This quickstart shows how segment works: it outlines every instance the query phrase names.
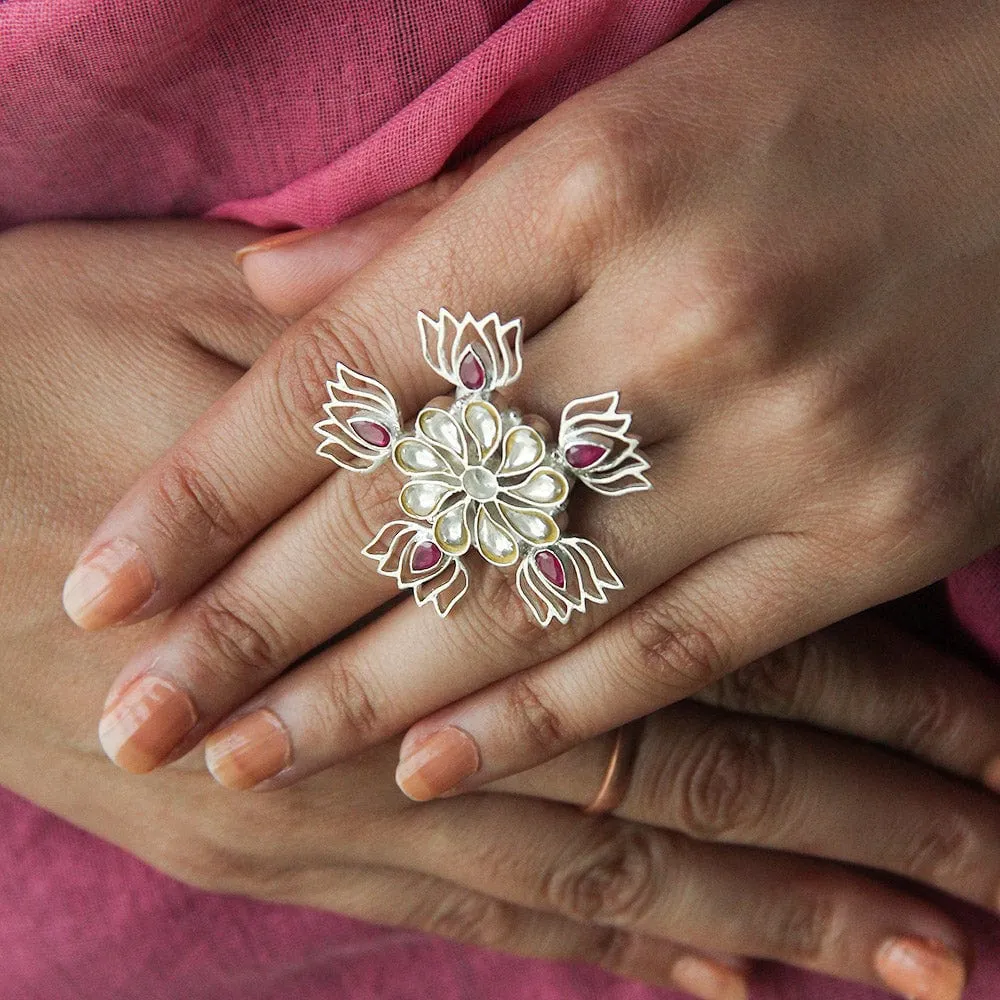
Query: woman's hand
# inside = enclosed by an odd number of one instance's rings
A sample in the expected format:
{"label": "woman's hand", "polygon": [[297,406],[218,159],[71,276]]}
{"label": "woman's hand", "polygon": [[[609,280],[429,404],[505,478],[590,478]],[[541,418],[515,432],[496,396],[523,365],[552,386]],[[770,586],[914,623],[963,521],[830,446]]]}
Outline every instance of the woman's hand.
{"label": "woman's hand", "polygon": [[[379,743],[421,719],[403,744],[403,772],[417,744],[458,727],[477,747],[438,771],[465,789],[530,766],[594,735],[703,688],[737,667],[841,617],[934,580],[1000,541],[1000,358],[998,120],[1000,10],[986,2],[744,0],[635,66],[576,97],[510,142],[448,200],[276,340],[252,370],[132,488],[95,533],[67,587],[67,605],[88,628],[141,619],[180,603],[160,639],[130,663],[112,687],[104,743],[118,763],[141,771],[184,753],[238,706],[243,722],[224,730],[217,748],[260,734],[279,752],[259,754],[258,788],[288,784]],[[579,506],[571,512],[574,530],[600,543],[628,585],[610,604],[543,632],[534,624],[502,573],[483,572],[447,622],[406,602],[295,669],[288,666],[393,596],[393,582],[378,578],[359,550],[394,513],[397,478],[388,469],[368,478],[336,473],[313,453],[325,382],[340,361],[386,381],[409,414],[443,387],[420,358],[414,312],[439,306],[526,319],[525,375],[512,392],[520,409],[554,419],[563,400],[619,386],[652,462],[653,491]],[[154,711],[162,709],[137,738],[130,720]]]}
{"label": "woman's hand", "polygon": [[1000,802],[967,778],[998,779],[1000,691],[963,662],[943,656],[873,619],[858,619],[797,644],[705,690],[701,704],[684,702],[647,720],[628,794],[615,817],[585,817],[569,805],[591,801],[608,761],[609,740],[603,737],[483,793],[417,806],[398,794],[391,777],[396,745],[386,746],[267,797],[226,795],[193,754],[139,783],[106,761],[89,722],[117,662],[150,636],[155,623],[84,638],[60,618],[57,597],[67,549],[80,542],[97,511],[227,389],[277,332],[275,324],[253,307],[226,261],[246,230],[193,223],[40,226],[0,236],[1,428],[5,488],[0,498],[0,684],[0,782],[194,885],[268,899],[323,907],[376,921],[420,928],[497,949],[589,962],[653,983],[678,986],[711,1000],[736,1000],[746,994],[742,968],[705,951],[768,957],[933,1000],[957,998],[968,950],[962,931],[934,905],[871,871],[895,872],[995,910],[1000,876]]}

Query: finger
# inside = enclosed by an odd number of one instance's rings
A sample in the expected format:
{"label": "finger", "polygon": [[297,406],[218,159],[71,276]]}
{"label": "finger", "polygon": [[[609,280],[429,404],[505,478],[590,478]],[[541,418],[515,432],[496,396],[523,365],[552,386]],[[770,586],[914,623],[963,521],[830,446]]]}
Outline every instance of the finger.
{"label": "finger", "polygon": [[289,887],[296,902],[379,924],[410,928],[462,943],[532,958],[583,963],[603,968],[617,975],[658,986],[679,989],[703,1000],[748,1000],[745,976],[737,960],[712,957],[658,938],[625,933],[500,900],[487,893],[470,890],[446,879],[398,868],[338,866],[332,871],[309,871],[296,878]]}
{"label": "finger", "polygon": [[[399,492],[393,476],[337,477],[292,510],[206,586],[167,617],[152,642],[131,657],[109,688],[99,728],[100,743],[111,760],[132,773],[145,773],[185,755],[216,722],[295,661],[389,601],[398,592],[393,582],[372,572],[361,551],[380,525],[393,518]],[[273,765],[283,762],[285,729],[270,715],[250,722],[262,745],[255,749],[239,741],[245,752]],[[441,396],[431,404],[451,401]]]}
{"label": "finger", "polygon": [[798,720],[895,748],[946,771],[982,782],[995,791],[1000,791],[1000,686],[975,666],[919,640],[874,614],[865,614],[834,625],[788,645],[732,673],[694,695],[698,701],[741,712]]}
{"label": "finger", "polygon": [[[900,875],[995,911],[1000,908],[1000,802],[987,791],[868,743],[779,720],[734,714],[685,701],[648,718],[644,728],[628,793],[617,813],[623,817],[675,830],[696,838],[806,854]],[[554,793],[563,781],[572,801],[585,781],[568,773],[569,761],[555,774],[536,776]],[[602,769],[588,768],[589,788],[581,793],[593,799]],[[509,779],[511,789],[526,792],[526,782]]]}
{"label": "finger", "polygon": [[[380,375],[394,393],[404,417],[445,386],[421,358],[414,314],[421,305],[456,302],[476,315],[522,316],[528,337],[565,309],[590,279],[598,249],[555,254],[551,247],[573,245],[566,232],[575,225],[563,206],[545,219],[537,218],[538,188],[565,184],[565,172],[555,173],[549,162],[526,165],[518,158],[500,156],[372,264],[342,284],[326,303],[280,336],[243,380],[219,402],[134,487],[97,530],[66,586],[65,599],[70,615],[84,627],[97,628],[116,621],[148,616],[176,603],[217,570],[264,527],[327,477],[329,465],[316,458],[313,425],[326,392],[325,383],[339,364]],[[532,197],[510,198],[511,189],[532,190]],[[493,206],[509,202],[508,211],[493,215]],[[505,170],[493,169],[498,160],[505,159]]]}
{"label": "finger", "polygon": [[[452,789],[467,790],[505,775],[527,769],[587,739],[687,697],[756,658],[857,611],[855,585],[848,565],[831,563],[818,579],[818,558],[803,535],[767,535],[735,543],[695,563],[655,589],[571,649],[498,682],[426,718],[409,730],[402,745],[399,779],[404,790],[425,799]],[[456,731],[464,734],[474,748],[477,770],[464,776],[447,764]],[[415,771],[419,767],[444,778],[461,777],[449,787],[425,784]],[[433,740],[442,732],[440,760]],[[472,761],[473,751],[466,750],[464,760]]]}
{"label": "finger", "polygon": [[236,255],[249,288],[259,302],[276,315],[297,319],[320,305],[342,282],[402,236],[417,222],[452,196],[473,173],[486,163],[488,159],[522,130],[499,137],[455,168],[370,210],[348,219],[327,230],[297,230],[264,239],[242,248]]}
{"label": "finger", "polygon": [[[574,511],[574,520],[607,551],[629,585],[628,591],[610,594],[621,602],[597,605],[565,626],[545,629],[531,616],[509,578],[491,568],[474,567],[469,590],[455,614],[443,620],[408,601],[289,672],[251,698],[251,685],[261,677],[234,668],[213,681],[209,674],[170,674],[182,688],[200,692],[199,707],[206,721],[226,702],[239,708],[235,716],[222,722],[205,745],[208,765],[217,779],[233,787],[262,790],[287,785],[396,734],[421,715],[568,647],[667,575],[702,557],[722,537],[739,537],[748,527],[740,518],[754,516],[752,503],[733,509],[721,502],[706,505],[704,498],[729,496],[737,465],[702,462],[698,446],[666,444],[673,477],[668,496],[656,490],[618,498],[618,518],[588,518],[585,510]],[[680,522],[693,525],[683,536],[659,538],[639,550],[628,540],[661,517],[660,505],[666,503]],[[155,666],[157,677],[174,668],[173,661],[162,658]],[[650,451],[655,466],[668,464],[668,454]],[[196,729],[182,746],[189,748],[204,730]],[[254,578],[264,585],[264,563]],[[195,654],[187,660],[194,670],[199,660]],[[264,672],[276,677],[280,664]],[[209,641],[204,647],[213,651],[220,644]]]}
{"label": "finger", "polygon": [[260,303],[276,315],[298,319],[320,305],[340,284],[400,238],[438,204],[444,201],[459,184],[458,174],[442,177],[440,183],[422,187],[344,221],[327,230],[296,230],[267,238],[243,248],[236,255],[249,289]]}
{"label": "finger", "polygon": [[[551,911],[575,920],[653,936],[665,936],[684,946],[770,959],[930,1000],[959,1000],[966,974],[968,948],[960,928],[928,902],[833,863],[765,850],[697,842],[682,835],[610,817],[583,818],[575,809],[554,803],[527,803],[502,795],[477,795],[421,806],[407,826],[414,867],[524,906]],[[446,814],[458,837],[465,828],[499,831],[496,836],[476,840],[479,850],[456,851],[453,838],[431,833]]]}
{"label": "finger", "polygon": [[240,249],[236,256],[250,291],[263,306],[276,315],[294,319],[300,318],[324,301],[339,285],[399,238],[426,214],[415,205],[398,206],[386,204],[346,220],[327,230],[296,230],[271,237]]}

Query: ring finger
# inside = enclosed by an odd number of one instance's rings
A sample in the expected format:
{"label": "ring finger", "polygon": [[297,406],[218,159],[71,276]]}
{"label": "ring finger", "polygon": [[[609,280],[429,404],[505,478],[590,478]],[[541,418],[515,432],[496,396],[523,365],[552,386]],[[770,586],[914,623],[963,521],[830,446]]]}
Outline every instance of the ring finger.
{"label": "ring finger", "polygon": [[[786,721],[734,714],[687,701],[652,715],[646,723],[628,793],[616,813],[625,818],[678,831],[700,840],[745,845],[826,858],[907,877],[995,911],[1000,903],[1000,800],[985,790],[874,745]],[[562,770],[559,779],[536,778],[538,794],[575,801],[581,793],[581,778]],[[510,787],[523,793],[527,784],[515,779]],[[592,795],[595,782],[592,768],[588,773]]]}

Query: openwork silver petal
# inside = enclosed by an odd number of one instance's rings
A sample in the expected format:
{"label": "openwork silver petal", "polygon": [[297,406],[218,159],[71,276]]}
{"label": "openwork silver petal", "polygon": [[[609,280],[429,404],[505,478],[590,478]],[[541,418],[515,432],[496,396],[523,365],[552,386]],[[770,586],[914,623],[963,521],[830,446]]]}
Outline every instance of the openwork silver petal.
{"label": "openwork silver petal", "polygon": [[532,558],[522,560],[517,573],[516,586],[523,600],[540,625],[546,626],[554,619],[565,625],[573,611],[584,611],[588,602],[606,604],[608,591],[623,589],[623,584],[603,553],[594,543],[582,538],[565,537],[550,548],[538,550]]}
{"label": "openwork silver petal", "polygon": [[[558,439],[561,456],[581,481],[595,491],[611,496],[649,489],[651,485],[645,474],[649,467],[648,461],[639,453],[637,440],[628,434],[632,419],[631,414],[618,411],[619,393],[615,391],[570,401],[563,410]],[[586,460],[593,456],[592,463]]]}
{"label": "openwork silver petal", "polygon": [[495,312],[480,320],[475,320],[469,312],[459,321],[447,310],[442,308],[436,320],[424,312],[417,313],[424,358],[433,370],[461,391],[489,392],[511,384],[520,377],[522,366],[522,327],[519,319],[503,325]]}
{"label": "openwork silver petal", "polygon": [[327,418],[313,426],[322,439],[316,452],[348,470],[371,472],[388,458],[392,443],[400,431],[400,419],[397,406],[390,392],[377,380],[360,374],[338,362],[335,379],[326,382],[330,400],[322,406]]}

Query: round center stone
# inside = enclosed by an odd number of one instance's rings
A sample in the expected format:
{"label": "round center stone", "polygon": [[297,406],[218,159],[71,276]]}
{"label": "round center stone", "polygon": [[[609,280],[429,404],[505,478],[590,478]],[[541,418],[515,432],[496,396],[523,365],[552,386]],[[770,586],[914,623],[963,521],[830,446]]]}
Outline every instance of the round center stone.
{"label": "round center stone", "polygon": [[462,480],[463,489],[472,499],[483,502],[494,499],[498,491],[498,485],[496,477],[492,472],[484,467],[469,467],[463,475]]}

